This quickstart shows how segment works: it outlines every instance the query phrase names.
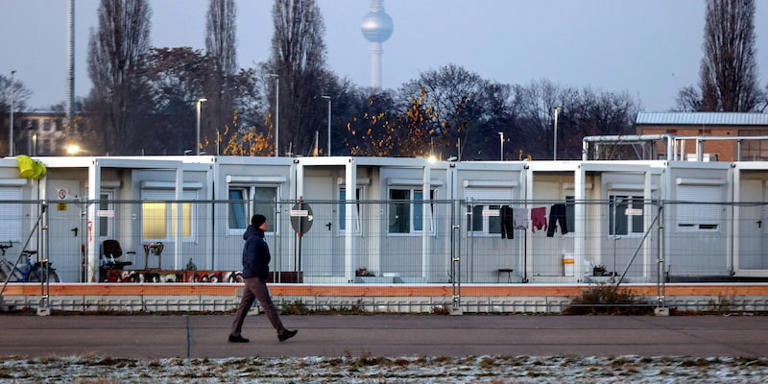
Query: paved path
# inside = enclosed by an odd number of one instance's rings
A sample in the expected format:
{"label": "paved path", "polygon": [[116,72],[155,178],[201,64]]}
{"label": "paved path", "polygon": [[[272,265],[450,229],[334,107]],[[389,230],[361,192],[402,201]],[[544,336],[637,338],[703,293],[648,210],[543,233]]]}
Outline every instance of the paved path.
{"label": "paved path", "polygon": [[251,338],[250,344],[228,344],[226,340],[232,316],[55,316],[45,317],[0,315],[0,355],[48,356],[92,353],[120,357],[140,358],[185,357],[189,348],[190,357],[281,356],[336,355],[369,353],[375,356],[499,354],[546,355],[558,354],[599,355],[635,354],[644,355],[717,355],[768,356],[768,317],[727,317],[707,316],[675,317],[590,317],[568,316],[422,316],[390,315],[362,316],[283,316],[284,324],[301,331],[296,338],[280,345],[263,315],[248,317],[244,327],[244,336]]}

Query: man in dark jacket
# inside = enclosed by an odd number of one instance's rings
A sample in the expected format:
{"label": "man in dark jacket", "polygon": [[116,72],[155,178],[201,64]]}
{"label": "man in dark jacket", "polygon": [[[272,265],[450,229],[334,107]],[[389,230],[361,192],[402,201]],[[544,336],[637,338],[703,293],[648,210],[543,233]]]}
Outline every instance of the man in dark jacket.
{"label": "man in dark jacket", "polygon": [[243,251],[242,259],[243,267],[243,277],[245,281],[245,291],[235,317],[229,337],[229,342],[242,343],[247,343],[249,340],[241,336],[242,324],[254,300],[258,300],[265,313],[272,325],[276,329],[279,341],[282,342],[296,335],[298,330],[288,330],[283,326],[273,305],[266,283],[269,271],[269,263],[271,259],[268,246],[264,238],[264,232],[269,228],[264,215],[254,215],[243,237],[246,241]]}

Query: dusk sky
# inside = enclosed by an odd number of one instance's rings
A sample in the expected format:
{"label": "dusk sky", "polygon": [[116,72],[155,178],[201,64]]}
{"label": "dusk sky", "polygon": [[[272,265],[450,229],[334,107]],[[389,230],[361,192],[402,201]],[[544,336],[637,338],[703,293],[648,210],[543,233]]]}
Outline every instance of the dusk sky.
{"label": "dusk sky", "polygon": [[[394,34],[384,45],[384,88],[395,88],[424,71],[450,63],[459,64],[487,78],[507,83],[526,83],[543,77],[564,85],[585,86],[614,91],[626,91],[640,99],[645,110],[666,110],[673,107],[678,89],[697,81],[701,49],[705,7],[704,0],[534,0],[526,1],[474,0],[384,0],[385,9],[394,20]],[[29,103],[30,108],[45,108],[64,100],[66,61],[66,0],[0,0],[0,73],[7,75],[15,68],[17,75],[34,93]],[[328,65],[331,69],[361,85],[370,85],[369,45],[360,32],[361,19],[368,11],[369,0],[317,0],[325,18]],[[190,46],[204,48],[205,17],[208,0],[152,0],[153,13],[151,39],[155,47]],[[251,66],[268,58],[271,33],[271,0],[237,0],[237,53],[240,66]],[[76,95],[85,97],[91,87],[86,68],[87,46],[90,29],[96,27],[97,0],[76,0]],[[761,89],[768,81],[768,2],[758,1],[756,14],[757,56]]]}

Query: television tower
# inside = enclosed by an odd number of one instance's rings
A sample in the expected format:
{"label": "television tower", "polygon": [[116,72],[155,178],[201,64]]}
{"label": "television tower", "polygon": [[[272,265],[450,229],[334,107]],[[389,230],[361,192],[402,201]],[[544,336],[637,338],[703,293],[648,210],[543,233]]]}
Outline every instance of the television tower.
{"label": "television tower", "polygon": [[371,0],[369,13],[363,19],[361,29],[364,36],[367,40],[371,42],[371,87],[375,90],[381,89],[382,79],[382,52],[383,54],[382,44],[393,34],[393,23],[392,19],[385,11],[383,5],[383,0]]}

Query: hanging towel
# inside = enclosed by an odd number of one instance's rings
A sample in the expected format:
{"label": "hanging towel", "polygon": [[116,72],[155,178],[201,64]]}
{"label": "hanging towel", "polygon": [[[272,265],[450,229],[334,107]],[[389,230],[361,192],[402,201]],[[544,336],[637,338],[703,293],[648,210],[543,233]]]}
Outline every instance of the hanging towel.
{"label": "hanging towel", "polygon": [[529,209],[523,208],[515,208],[513,217],[513,223],[514,229],[520,229],[525,230],[529,228],[529,218],[530,216]]}
{"label": "hanging towel", "polygon": [[506,237],[508,239],[514,239],[514,212],[512,208],[507,205],[503,205],[500,209],[501,233],[502,239]]}
{"label": "hanging towel", "polygon": [[539,207],[531,209],[531,220],[532,232],[543,229],[546,230],[547,228],[546,207]]}
{"label": "hanging towel", "polygon": [[565,204],[553,204],[550,209],[549,222],[547,234],[547,237],[553,237],[556,230],[556,226],[559,224],[561,231],[563,235],[568,233],[567,222],[567,217],[566,208]]}

